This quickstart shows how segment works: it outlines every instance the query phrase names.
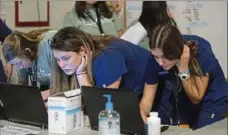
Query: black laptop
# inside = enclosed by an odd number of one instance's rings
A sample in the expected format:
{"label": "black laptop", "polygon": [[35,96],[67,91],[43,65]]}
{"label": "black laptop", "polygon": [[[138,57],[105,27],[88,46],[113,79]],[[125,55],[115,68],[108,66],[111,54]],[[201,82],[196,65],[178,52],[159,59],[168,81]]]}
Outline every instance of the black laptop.
{"label": "black laptop", "polygon": [[48,116],[40,91],[38,87],[19,85],[3,83],[0,83],[0,102],[2,109],[3,114],[6,120],[17,123],[43,127],[47,127],[48,125]]}
{"label": "black laptop", "polygon": [[105,104],[107,101],[107,99],[103,97],[103,94],[111,94],[112,96],[112,101],[114,106],[114,110],[120,113],[120,119],[121,133],[124,134],[133,134],[142,135],[146,134],[146,127],[141,117],[139,106],[138,95],[137,93],[132,91],[128,89],[114,89],[102,88],[86,87],[82,87],[82,92],[84,100],[84,104],[90,121],[90,123],[92,130],[98,130],[98,115],[100,111],[105,109]]}

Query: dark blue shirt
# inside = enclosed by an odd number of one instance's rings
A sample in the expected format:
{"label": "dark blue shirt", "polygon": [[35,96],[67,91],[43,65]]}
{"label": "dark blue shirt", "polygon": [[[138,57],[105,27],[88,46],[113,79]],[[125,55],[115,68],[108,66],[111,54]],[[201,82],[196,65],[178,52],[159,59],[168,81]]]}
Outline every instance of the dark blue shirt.
{"label": "dark blue shirt", "polygon": [[[197,44],[198,50],[198,54],[196,57],[197,61],[198,61],[201,68],[201,69],[205,75],[209,73],[209,80],[205,95],[204,96],[200,104],[196,105],[192,103],[186,94],[183,94],[186,96],[180,96],[180,101],[184,108],[191,112],[196,109],[192,109],[191,109],[190,105],[194,108],[197,106],[201,109],[207,110],[209,109],[213,109],[216,105],[223,104],[225,100],[227,100],[228,95],[227,90],[227,85],[225,77],[219,62],[215,56],[212,50],[210,43],[206,40],[198,36],[194,35],[183,35],[184,40],[187,41],[195,41]],[[159,72],[159,76],[163,76],[163,80],[168,80],[170,74],[164,70]],[[172,92],[171,88],[168,93],[166,90],[165,94],[166,96],[170,96],[170,92],[171,94]],[[183,89],[183,93],[185,93]]]}
{"label": "dark blue shirt", "polygon": [[[117,39],[112,41],[109,45],[101,54],[96,57],[93,63],[93,76],[97,87],[106,87],[112,84],[118,80],[121,76],[121,79],[120,88],[127,88],[132,89],[138,92],[138,93],[142,93],[143,91],[144,85],[146,81],[146,76],[144,75],[148,72],[145,70],[150,69],[151,76],[156,76],[157,72],[156,70],[158,65],[157,64],[155,60],[150,53],[150,52],[143,48],[137,45],[135,45],[131,43],[120,39]],[[155,84],[157,81],[155,78],[151,83]]]}
{"label": "dark blue shirt", "polygon": [[225,102],[223,101],[227,100],[228,95],[227,88],[227,83],[223,72],[218,60],[217,59],[212,50],[210,43],[206,40],[198,36],[192,35],[183,35],[184,40],[191,40],[196,42],[198,46],[199,51],[198,53],[197,60],[199,63],[201,68],[204,73],[205,74],[209,73],[209,80],[207,89],[204,97],[202,101],[201,102],[202,107],[201,109],[213,108],[213,106],[220,105],[218,104]]}
{"label": "dark blue shirt", "polygon": [[[0,41],[3,42],[6,37],[12,32],[2,20],[0,18]],[[0,82],[6,82],[6,78],[2,62],[0,59]]]}
{"label": "dark blue shirt", "polygon": [[12,32],[9,28],[3,21],[4,20],[0,19],[0,41],[3,42],[6,37]]}

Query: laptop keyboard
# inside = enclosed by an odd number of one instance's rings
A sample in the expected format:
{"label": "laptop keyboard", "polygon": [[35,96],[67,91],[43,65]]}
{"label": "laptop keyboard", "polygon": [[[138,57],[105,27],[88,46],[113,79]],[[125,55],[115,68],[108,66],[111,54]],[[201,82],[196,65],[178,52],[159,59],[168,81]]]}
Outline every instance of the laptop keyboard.
{"label": "laptop keyboard", "polygon": [[33,135],[33,134],[35,135],[41,133],[38,131],[25,128],[18,127],[9,125],[0,125],[0,135]]}

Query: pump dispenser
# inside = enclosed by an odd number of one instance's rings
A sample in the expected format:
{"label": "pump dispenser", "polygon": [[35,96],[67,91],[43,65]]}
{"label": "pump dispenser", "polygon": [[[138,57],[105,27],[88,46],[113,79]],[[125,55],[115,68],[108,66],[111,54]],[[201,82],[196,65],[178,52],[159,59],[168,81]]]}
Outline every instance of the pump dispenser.
{"label": "pump dispenser", "polygon": [[105,94],[104,93],[103,97],[106,97],[108,101],[106,102],[105,107],[106,110],[113,110],[113,103],[111,101],[111,95]]}
{"label": "pump dispenser", "polygon": [[99,114],[99,135],[120,135],[120,117],[119,113],[113,110],[113,103],[111,101],[112,96],[109,94],[104,94],[103,97],[107,98],[107,101],[105,105],[105,110],[102,110]]}

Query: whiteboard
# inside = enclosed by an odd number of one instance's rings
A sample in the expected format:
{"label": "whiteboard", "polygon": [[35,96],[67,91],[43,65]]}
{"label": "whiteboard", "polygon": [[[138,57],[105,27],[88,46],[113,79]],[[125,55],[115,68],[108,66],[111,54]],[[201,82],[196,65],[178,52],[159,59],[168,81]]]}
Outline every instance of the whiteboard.
{"label": "whiteboard", "polygon": [[[178,27],[183,34],[194,34],[202,37],[206,39],[210,42],[215,55],[223,69],[225,75],[227,78],[227,5],[226,1],[168,1],[168,7],[176,22]],[[136,19],[138,19],[139,15],[141,14],[142,2],[140,1],[127,1],[126,6],[127,16],[126,20],[128,25]]]}

